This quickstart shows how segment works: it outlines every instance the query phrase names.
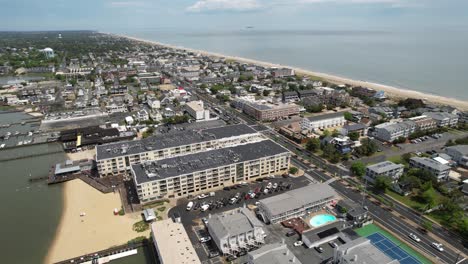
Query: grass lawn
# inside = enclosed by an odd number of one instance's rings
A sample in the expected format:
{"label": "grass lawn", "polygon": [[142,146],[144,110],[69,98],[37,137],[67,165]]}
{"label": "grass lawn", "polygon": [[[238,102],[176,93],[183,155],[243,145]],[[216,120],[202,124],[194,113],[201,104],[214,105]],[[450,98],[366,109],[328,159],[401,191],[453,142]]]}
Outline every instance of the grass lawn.
{"label": "grass lawn", "polygon": [[396,155],[398,156],[393,156],[388,158],[387,160],[397,164],[405,164],[405,161],[403,160],[401,155]]}
{"label": "grass lawn", "polygon": [[407,253],[411,255],[420,261],[421,263],[428,264],[433,263],[421,254],[410,247],[405,243],[386,231],[373,224],[370,224],[358,229],[354,230],[358,234],[363,237],[366,237],[375,233],[379,233],[383,235],[397,245]]}
{"label": "grass lawn", "polygon": [[[419,200],[415,199],[415,195],[411,194],[407,196],[403,196],[390,190],[386,190],[386,194],[398,201],[416,210],[421,211],[425,209],[427,205],[418,201]],[[443,196],[441,194],[434,190],[436,196],[437,204],[440,202]],[[435,220],[439,222],[438,220],[434,219]]]}

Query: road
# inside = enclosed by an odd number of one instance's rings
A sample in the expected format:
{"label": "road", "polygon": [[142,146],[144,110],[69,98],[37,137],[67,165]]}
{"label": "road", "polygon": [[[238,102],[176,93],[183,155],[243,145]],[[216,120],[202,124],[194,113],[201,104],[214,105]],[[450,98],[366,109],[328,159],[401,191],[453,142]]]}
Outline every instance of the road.
{"label": "road", "polygon": [[[421,239],[420,243],[415,242],[408,237],[408,233],[416,233],[416,228],[407,223],[406,221],[412,222],[415,226],[419,225],[419,216],[409,208],[396,204],[393,210],[404,217],[405,221],[397,216],[379,206],[375,205],[367,198],[358,193],[348,190],[350,189],[338,180],[330,184],[335,190],[343,196],[358,203],[363,203],[368,207],[370,212],[374,219],[393,232],[400,235],[406,242],[414,245],[423,251],[438,258],[443,263],[468,263],[467,259],[461,262],[462,257],[457,253],[461,252],[468,254],[468,250],[464,247],[463,242],[458,236],[448,231],[437,225],[433,227],[433,233],[443,240],[443,245],[448,243],[459,251],[456,252],[446,247],[444,252],[439,252],[432,248],[430,244],[434,242],[431,238],[424,234],[417,234]],[[346,168],[342,168],[328,163],[321,158],[298,146],[273,130],[269,129],[262,132],[267,136],[293,152],[309,158],[313,164],[337,176],[348,176],[349,172]],[[228,112],[235,115],[249,125],[262,125],[248,116],[235,110],[229,109],[222,104],[217,99],[205,94],[200,94],[195,91],[200,98],[213,104],[218,104]],[[331,179],[332,177],[318,170],[313,169],[308,165],[293,156],[292,160],[293,164],[307,172],[318,181],[325,181]],[[428,143],[428,146],[439,144],[439,142],[432,142],[432,144]]]}

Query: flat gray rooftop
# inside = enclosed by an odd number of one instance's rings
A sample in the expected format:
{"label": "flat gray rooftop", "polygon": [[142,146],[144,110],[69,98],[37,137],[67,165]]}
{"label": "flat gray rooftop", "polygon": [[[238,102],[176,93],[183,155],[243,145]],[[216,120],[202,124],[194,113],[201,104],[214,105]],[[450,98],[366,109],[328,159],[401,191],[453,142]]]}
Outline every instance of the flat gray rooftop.
{"label": "flat gray rooftop", "polygon": [[308,204],[316,202],[320,200],[332,197],[337,197],[336,193],[329,185],[324,183],[318,184],[313,184],[277,195],[260,200],[260,204],[266,209],[270,211],[271,215],[273,216],[292,210],[300,208]]}
{"label": "flat gray rooftop", "polygon": [[197,143],[205,142],[230,137],[257,133],[254,129],[244,124],[239,124],[237,125],[225,126],[195,131],[197,130],[186,130],[168,133],[155,136],[140,140],[111,143],[112,144],[98,145],[96,148],[96,161],[129,155],[133,155],[146,152],[151,151]]}
{"label": "flat gray rooftop", "polygon": [[325,120],[330,119],[341,117],[344,117],[344,112],[338,112],[336,113],[332,113],[319,115],[315,116],[307,117],[308,120],[312,122],[317,121]]}
{"label": "flat gray rooftop", "polygon": [[401,164],[396,164],[392,162],[388,161],[384,161],[379,163],[367,166],[367,169],[374,171],[376,173],[384,173],[384,172],[396,169],[402,168],[405,167]]}
{"label": "flat gray rooftop", "polygon": [[270,140],[264,140],[258,142],[226,148],[218,149],[192,154],[143,163],[132,166],[136,179],[137,183],[142,183],[162,179],[209,169],[257,159],[276,155],[290,153],[286,149]]}

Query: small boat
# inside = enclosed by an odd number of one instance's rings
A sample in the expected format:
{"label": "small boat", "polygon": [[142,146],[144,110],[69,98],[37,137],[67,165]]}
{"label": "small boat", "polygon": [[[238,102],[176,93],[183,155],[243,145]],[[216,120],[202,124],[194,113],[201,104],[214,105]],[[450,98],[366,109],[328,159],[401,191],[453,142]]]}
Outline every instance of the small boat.
{"label": "small boat", "polygon": [[19,135],[21,133],[19,131],[15,131],[14,135]]}
{"label": "small boat", "polygon": [[7,145],[5,144],[1,144],[0,147],[1,150],[3,148]]}
{"label": "small boat", "polygon": [[26,123],[24,120],[22,123],[21,121],[21,125],[25,125]]}

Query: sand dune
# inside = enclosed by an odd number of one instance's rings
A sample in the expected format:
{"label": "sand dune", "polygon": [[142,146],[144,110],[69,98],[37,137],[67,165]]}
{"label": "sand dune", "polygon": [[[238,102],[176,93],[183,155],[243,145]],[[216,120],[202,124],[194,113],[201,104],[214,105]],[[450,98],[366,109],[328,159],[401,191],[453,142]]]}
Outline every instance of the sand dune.
{"label": "sand dune", "polygon": [[253,64],[260,65],[267,67],[286,67],[294,69],[299,74],[308,75],[318,77],[333,83],[340,84],[346,84],[356,86],[362,86],[378,90],[382,90],[386,92],[388,96],[398,98],[409,98],[407,97],[423,99],[429,102],[436,104],[450,105],[451,106],[456,107],[461,110],[468,110],[468,101],[435,95],[416,91],[404,88],[399,88],[391,86],[380,84],[359,80],[355,80],[344,77],[318,72],[311,71],[295,67],[288,66],[286,65],[276,64],[260,61],[239,57],[225,55],[217,53],[198,50],[177,46],[164,44],[154,41],[150,41],[138,38],[123,35],[109,34],[115,36],[128,38],[133,40],[167,47],[177,49],[181,49],[209,56],[223,57],[227,59],[231,59],[236,61]]}
{"label": "sand dune", "polygon": [[[150,232],[138,233],[132,230],[132,224],[142,219],[139,214],[120,216],[114,216],[113,212],[114,208],[121,208],[120,198],[118,193],[103,194],[80,180],[75,180],[64,183],[64,209],[60,223],[53,243],[44,262],[47,263],[52,263],[70,258],[79,256],[126,243],[129,240],[142,235],[148,236]],[[87,214],[82,217],[80,215],[81,211]]]}

